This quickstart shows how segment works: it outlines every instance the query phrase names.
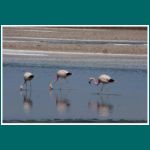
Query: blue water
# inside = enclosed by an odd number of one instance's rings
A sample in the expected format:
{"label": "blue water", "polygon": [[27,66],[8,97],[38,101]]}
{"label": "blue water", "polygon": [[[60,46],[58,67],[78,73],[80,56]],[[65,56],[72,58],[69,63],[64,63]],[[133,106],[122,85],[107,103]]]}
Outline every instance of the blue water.
{"label": "blue water", "polygon": [[[17,62],[13,63],[9,62],[5,63],[4,61],[3,70],[3,120],[7,121],[20,120],[52,120],[56,119],[60,120],[71,119],[73,120],[80,119],[86,120],[87,122],[91,120],[119,120],[123,119],[128,120],[147,120],[147,73],[146,69],[136,69],[108,67],[106,68],[99,66],[95,65],[96,67],[85,65],[87,66],[74,66],[68,67],[68,62],[66,62],[66,66],[60,64],[51,65],[45,64],[39,65],[29,64],[31,63],[26,64]],[[103,91],[100,93],[100,87],[94,86],[90,86],[88,83],[88,78],[92,76],[97,77],[103,73],[109,74],[116,82],[105,86]],[[56,73],[58,69],[66,69],[72,72],[74,74],[69,77],[67,81],[62,80],[62,90],[60,90],[60,81],[54,86],[54,90],[50,92],[48,88],[49,82],[55,78]],[[24,91],[20,92],[19,88],[23,81],[23,73],[26,71],[31,71],[35,76],[32,82],[32,90]]]}

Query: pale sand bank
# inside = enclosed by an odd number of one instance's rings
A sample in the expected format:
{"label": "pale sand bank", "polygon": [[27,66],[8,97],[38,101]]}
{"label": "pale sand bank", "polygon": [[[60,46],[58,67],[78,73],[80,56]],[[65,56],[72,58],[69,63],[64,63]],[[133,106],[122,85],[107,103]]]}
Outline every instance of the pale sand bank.
{"label": "pale sand bank", "polygon": [[[134,29],[130,28],[126,28],[122,29],[118,28],[88,28],[90,29],[84,28],[70,28],[56,27],[58,28],[50,27],[10,27],[6,27],[3,31],[3,37],[26,37],[51,38],[73,39],[90,40],[122,40],[147,41],[147,33],[146,29],[140,28],[142,29],[136,28]],[[119,54],[147,54],[147,46],[145,45],[123,45],[101,44],[57,44],[42,42],[26,42],[18,41],[8,40],[3,42],[3,48],[6,49],[27,50],[32,50],[62,52],[75,52],[90,53]]]}

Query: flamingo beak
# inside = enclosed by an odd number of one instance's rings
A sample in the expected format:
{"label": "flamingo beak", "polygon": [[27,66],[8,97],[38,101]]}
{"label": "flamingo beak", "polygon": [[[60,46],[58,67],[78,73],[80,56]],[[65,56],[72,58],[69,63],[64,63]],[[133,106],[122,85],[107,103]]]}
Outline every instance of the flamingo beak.
{"label": "flamingo beak", "polygon": [[53,87],[51,82],[49,85],[49,90],[53,90]]}

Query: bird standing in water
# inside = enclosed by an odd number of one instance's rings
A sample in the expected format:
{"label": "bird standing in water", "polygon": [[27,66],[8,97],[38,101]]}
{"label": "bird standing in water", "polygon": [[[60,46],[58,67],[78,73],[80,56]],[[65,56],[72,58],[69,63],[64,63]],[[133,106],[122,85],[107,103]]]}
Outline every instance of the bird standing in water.
{"label": "bird standing in water", "polygon": [[27,81],[29,81],[30,83],[30,87],[31,89],[31,81],[34,77],[34,75],[30,72],[25,72],[24,75],[24,83],[20,86],[20,90],[23,90],[25,84],[26,86],[26,91],[27,89]]}
{"label": "bird standing in water", "polygon": [[[72,73],[66,70],[58,70],[56,75],[56,79],[54,81],[55,84],[59,79],[67,79],[70,75],[71,77]],[[50,81],[49,88],[51,91],[53,88],[52,84]],[[60,83],[60,90],[61,88],[61,81]]]}
{"label": "bird standing in water", "polygon": [[109,75],[103,74],[101,75],[97,78],[97,79],[93,77],[90,77],[89,80],[89,84],[93,83],[92,82],[96,85],[98,86],[101,82],[102,83],[101,92],[103,89],[105,84],[111,83],[115,81],[115,80],[110,77]]}

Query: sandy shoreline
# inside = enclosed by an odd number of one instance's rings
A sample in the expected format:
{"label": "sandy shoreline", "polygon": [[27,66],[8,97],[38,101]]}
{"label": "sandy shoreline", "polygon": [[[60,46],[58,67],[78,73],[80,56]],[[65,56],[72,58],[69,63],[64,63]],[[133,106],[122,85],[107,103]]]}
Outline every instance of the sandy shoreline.
{"label": "sandy shoreline", "polygon": [[[3,29],[3,38],[8,37],[30,37],[37,38],[35,37],[42,38],[52,38],[73,39],[94,40],[124,40],[147,41],[147,32],[145,28],[141,30],[137,28],[138,29],[126,28],[122,29],[118,28],[93,28],[95,29],[89,28],[90,29],[84,28],[76,28],[50,27],[7,27]],[[26,50],[38,50],[60,52],[75,52],[90,53],[94,53],[115,54],[147,54],[147,46],[145,45],[120,45],[104,44],[98,45],[100,44],[66,44],[60,43],[62,44],[56,44],[45,42],[30,42],[16,41],[12,39],[3,42],[3,48],[5,49]]]}

